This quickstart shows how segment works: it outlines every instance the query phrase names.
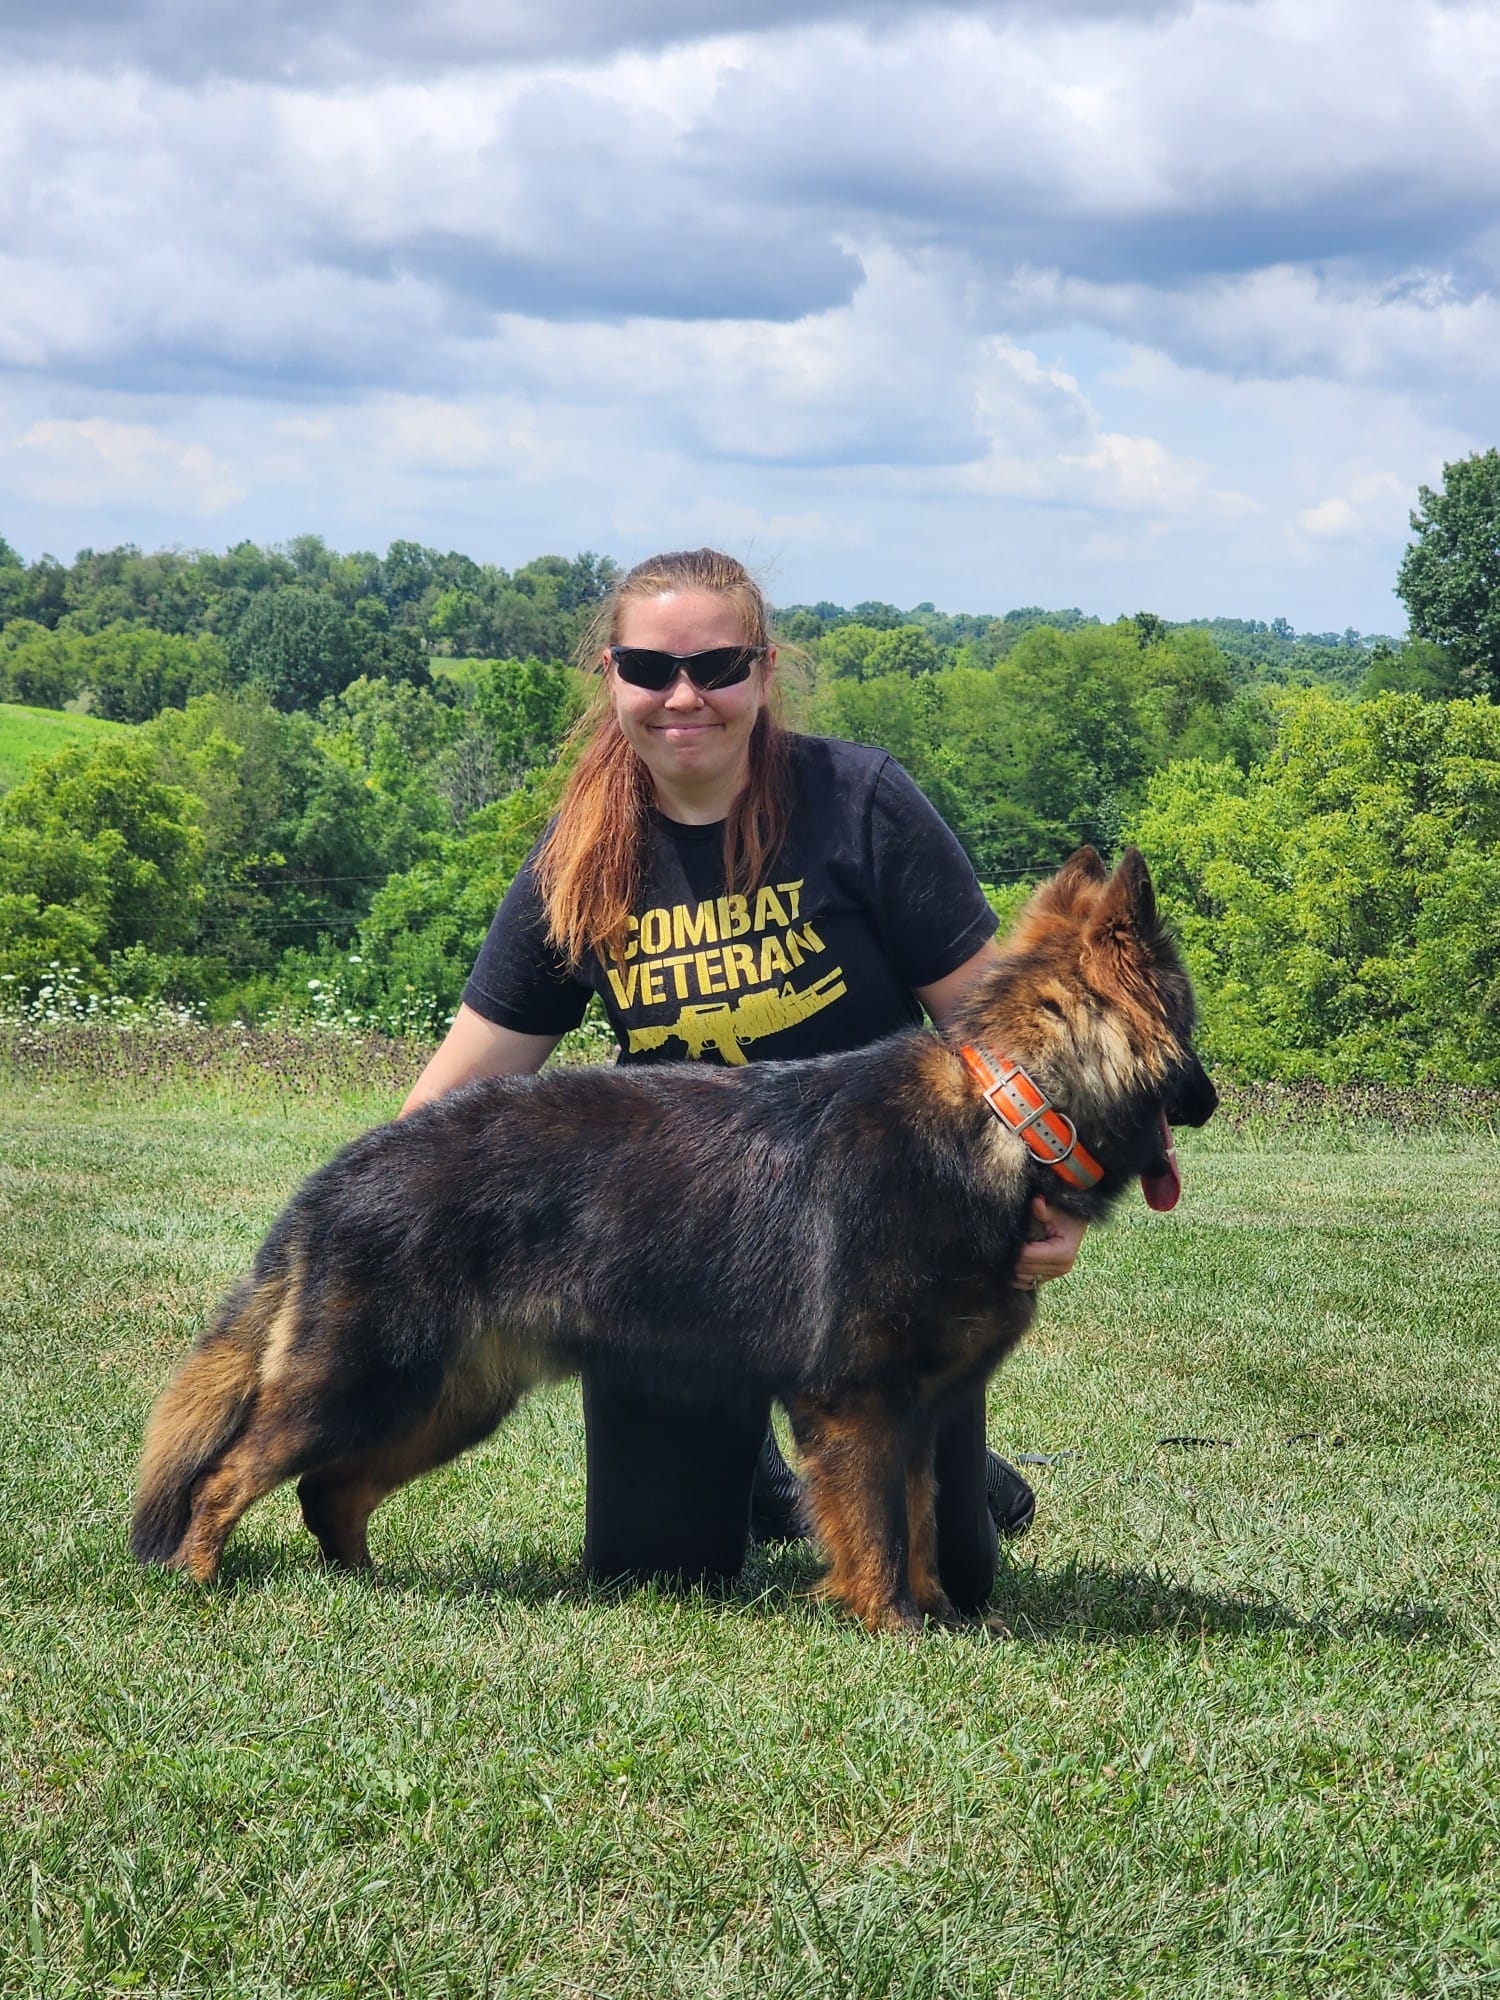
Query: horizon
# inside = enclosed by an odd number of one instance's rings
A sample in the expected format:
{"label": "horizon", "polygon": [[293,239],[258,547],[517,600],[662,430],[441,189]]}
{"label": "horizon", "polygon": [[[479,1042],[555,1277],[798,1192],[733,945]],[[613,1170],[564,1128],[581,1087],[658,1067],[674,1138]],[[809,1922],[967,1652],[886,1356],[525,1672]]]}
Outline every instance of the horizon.
{"label": "horizon", "polygon": [[[985,618],[998,623],[1021,612],[1037,611],[1052,616],[1075,615],[1103,626],[1132,618],[1143,612],[1156,614],[1172,627],[1232,624],[1270,628],[1282,618],[1280,613],[1205,612],[1174,618],[1147,604],[1105,615],[1075,604],[1028,601],[1007,605],[1002,609],[973,605],[941,605],[925,597],[903,605],[888,599],[865,597],[844,601],[823,592],[813,596],[785,600],[772,596],[769,601],[775,613],[788,613],[828,604],[851,614],[863,604],[899,611],[903,617],[925,613],[944,618]],[[67,560],[46,549],[28,556],[0,521],[0,546],[10,546],[28,568],[49,560],[68,570],[87,556],[103,557],[132,547],[142,557],[172,554],[186,559],[223,557],[235,545],[167,544],[148,549],[126,541],[107,546],[83,545]],[[1406,629],[1365,630],[1346,622],[1340,626],[1301,627],[1286,619],[1292,639],[1342,639],[1351,630],[1360,641],[1402,640]],[[338,558],[367,554],[383,560],[395,542],[416,540],[412,535],[393,537],[384,549],[339,547],[310,529],[256,546],[285,554],[295,542],[311,535]],[[514,565],[498,565],[511,574],[532,562],[555,556],[570,561],[586,554],[616,561],[607,550],[535,550]],[[436,552],[464,555],[479,563],[486,561],[461,548]]]}

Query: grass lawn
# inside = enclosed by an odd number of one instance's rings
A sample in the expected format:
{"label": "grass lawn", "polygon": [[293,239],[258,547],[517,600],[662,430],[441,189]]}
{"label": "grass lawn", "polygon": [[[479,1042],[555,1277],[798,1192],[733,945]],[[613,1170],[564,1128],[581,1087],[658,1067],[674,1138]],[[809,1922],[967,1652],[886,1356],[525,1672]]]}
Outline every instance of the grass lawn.
{"label": "grass lawn", "polygon": [[76,741],[90,741],[104,735],[122,731],[127,726],[80,714],[0,702],[0,793],[10,790],[24,776],[27,766],[35,760],[50,757]]}
{"label": "grass lawn", "polygon": [[51,1078],[1,1085],[0,1192],[6,1245],[0,1327],[7,1447],[0,1482],[0,1991],[6,1994],[740,1996],[1434,1995],[1500,1991],[1500,1394],[1500,1148],[1491,1135],[1320,1131],[1186,1135],[1184,1207],[1163,1219],[1135,1201],[1044,1300],[1037,1336],[992,1389],[992,1438],[1003,1450],[1074,1454],[1038,1471],[1038,1524],[1005,1563],[993,1623],[905,1644],[868,1638],[804,1596],[814,1565],[802,1550],[756,1556],[727,1600],[593,1593],[579,1578],[583,1465],[575,1392],[535,1397],[495,1441],[395,1499],[375,1520],[378,1582],[324,1575],[285,1491],[250,1513],[212,1594],[131,1567],[123,1546],[135,1454],[149,1399],[298,1176],[393,1102],[145,1085]]}

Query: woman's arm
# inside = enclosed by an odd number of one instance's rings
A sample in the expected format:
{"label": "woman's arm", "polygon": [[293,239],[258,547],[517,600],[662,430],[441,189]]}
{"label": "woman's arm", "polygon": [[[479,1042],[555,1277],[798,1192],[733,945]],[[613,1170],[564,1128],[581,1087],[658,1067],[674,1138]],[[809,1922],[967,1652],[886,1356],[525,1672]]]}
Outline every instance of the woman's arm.
{"label": "woman's arm", "polygon": [[974,954],[942,979],[930,985],[914,989],[917,999],[939,1030],[944,1032],[949,1027],[962,995],[980,973],[999,963],[1001,954],[995,941],[991,937]]}
{"label": "woman's arm", "polygon": [[477,1078],[532,1074],[539,1070],[561,1040],[561,1035],[534,1035],[520,1033],[491,1022],[464,1004],[409,1094],[398,1115],[403,1118],[423,1104]]}
{"label": "woman's arm", "polygon": [[[1017,1282],[1025,1287],[1066,1275],[1073,1267],[1088,1224],[1037,1196],[1032,1205],[1033,1220],[1045,1233],[1024,1246],[1017,1268]],[[926,987],[916,989],[916,996],[939,1030],[948,1027],[963,992],[977,975],[1000,960],[999,947],[990,939],[978,951],[946,977]]]}

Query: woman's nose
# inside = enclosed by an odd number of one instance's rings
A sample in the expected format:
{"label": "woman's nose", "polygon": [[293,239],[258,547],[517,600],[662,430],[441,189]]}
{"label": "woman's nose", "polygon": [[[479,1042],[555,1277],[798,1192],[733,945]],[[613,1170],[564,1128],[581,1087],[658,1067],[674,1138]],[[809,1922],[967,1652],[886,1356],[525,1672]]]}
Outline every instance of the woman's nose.
{"label": "woman's nose", "polygon": [[674,682],[664,698],[664,705],[679,708],[691,708],[701,704],[702,695],[691,680],[685,668],[680,667]]}

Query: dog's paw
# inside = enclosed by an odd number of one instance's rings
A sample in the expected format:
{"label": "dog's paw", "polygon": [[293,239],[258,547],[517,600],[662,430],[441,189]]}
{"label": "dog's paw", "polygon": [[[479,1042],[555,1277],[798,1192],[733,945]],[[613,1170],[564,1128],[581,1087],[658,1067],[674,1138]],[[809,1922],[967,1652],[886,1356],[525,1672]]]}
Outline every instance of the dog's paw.
{"label": "dog's paw", "polygon": [[919,1611],[927,1624],[942,1629],[953,1629],[963,1622],[960,1614],[945,1593],[940,1591],[919,1600]]}

